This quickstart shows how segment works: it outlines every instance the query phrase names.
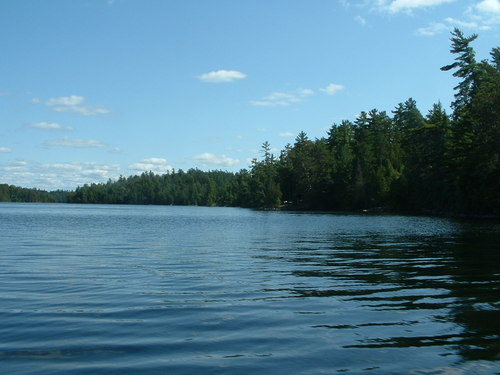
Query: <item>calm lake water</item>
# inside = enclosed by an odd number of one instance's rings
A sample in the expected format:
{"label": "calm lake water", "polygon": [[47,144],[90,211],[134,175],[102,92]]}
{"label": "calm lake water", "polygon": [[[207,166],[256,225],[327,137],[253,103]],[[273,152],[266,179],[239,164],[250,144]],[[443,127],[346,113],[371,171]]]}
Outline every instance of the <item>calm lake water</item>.
{"label": "calm lake water", "polygon": [[0,204],[0,372],[14,374],[260,374],[500,374],[500,223],[496,221],[472,221],[392,215],[351,215],[280,212],[263,212],[234,208],[33,204]]}

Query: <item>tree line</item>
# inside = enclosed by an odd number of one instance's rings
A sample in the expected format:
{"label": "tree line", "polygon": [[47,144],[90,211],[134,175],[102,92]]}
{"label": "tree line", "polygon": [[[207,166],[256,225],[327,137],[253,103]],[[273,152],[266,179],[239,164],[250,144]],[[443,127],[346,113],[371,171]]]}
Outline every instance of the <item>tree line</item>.
{"label": "tree line", "polygon": [[68,201],[68,192],[59,190],[57,191],[48,192],[40,189],[19,187],[12,185],[4,184],[0,184],[0,202],[27,202],[50,203],[63,203]]}
{"label": "tree line", "polygon": [[490,60],[477,61],[471,44],[478,35],[466,37],[458,28],[452,32],[451,52],[456,57],[452,64],[442,67],[442,71],[453,71],[453,76],[459,78],[452,107],[453,112],[449,117],[439,102],[426,114],[422,115],[413,99],[398,104],[391,114],[374,109],[360,114],[354,121],[345,121],[331,126],[326,137],[310,140],[304,132],[299,134],[293,145],[287,145],[277,158],[269,154],[269,144],[263,144],[264,159],[253,163],[252,175],[262,191],[259,204],[278,205],[282,201],[299,208],[336,210],[343,209],[363,209],[379,207],[416,212],[483,214],[500,214],[500,47],[492,48]]}
{"label": "tree line", "polygon": [[84,185],[71,192],[67,192],[63,200],[74,203],[164,204],[181,205],[230,206],[266,208],[287,207],[291,209],[323,210],[386,209],[413,212],[481,214],[500,214],[500,47],[492,48],[490,60],[477,61],[471,44],[478,35],[466,37],[460,30],[454,29],[451,39],[451,53],[456,56],[452,63],[441,68],[459,79],[455,92],[451,116],[447,114],[440,103],[434,104],[427,114],[423,115],[412,98],[398,104],[391,113],[374,109],[360,114],[354,121],[345,120],[332,125],[324,137],[312,140],[303,131],[277,155],[272,154],[270,144],[266,141],[262,146],[262,158],[252,160],[251,166],[236,173],[221,171],[180,170],[161,175],[149,172],[99,184]]}

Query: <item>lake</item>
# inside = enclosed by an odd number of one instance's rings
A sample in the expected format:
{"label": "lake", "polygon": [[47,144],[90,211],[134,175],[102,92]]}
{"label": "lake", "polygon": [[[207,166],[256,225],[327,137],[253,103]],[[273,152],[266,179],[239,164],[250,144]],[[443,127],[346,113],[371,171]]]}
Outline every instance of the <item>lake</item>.
{"label": "lake", "polygon": [[500,374],[500,222],[492,220],[477,221],[415,216],[271,212],[234,208],[0,203],[0,368],[4,374],[65,374],[341,374]]}

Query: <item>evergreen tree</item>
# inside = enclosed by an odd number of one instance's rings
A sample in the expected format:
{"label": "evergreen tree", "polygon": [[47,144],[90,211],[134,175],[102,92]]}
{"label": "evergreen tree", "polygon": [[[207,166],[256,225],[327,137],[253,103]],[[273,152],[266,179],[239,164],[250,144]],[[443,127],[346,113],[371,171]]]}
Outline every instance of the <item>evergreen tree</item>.
{"label": "evergreen tree", "polygon": [[274,208],[280,206],[282,196],[278,179],[277,160],[271,152],[270,144],[266,141],[262,146],[262,151],[264,159],[261,161],[253,160],[252,163],[251,175],[252,177],[250,187],[252,195],[252,199],[251,206],[263,208]]}
{"label": "evergreen tree", "polygon": [[454,63],[441,68],[445,70],[457,69],[452,75],[461,79],[456,88],[455,100],[452,105],[454,110],[450,145],[448,154],[453,175],[452,190],[455,200],[455,210],[476,213],[500,211],[500,204],[498,195],[499,183],[499,156],[500,140],[499,114],[500,102],[499,90],[500,85],[499,70],[500,53],[498,47],[491,51],[492,63],[485,61],[477,63],[475,59],[475,53],[470,44],[478,36],[465,37],[460,30],[455,29],[453,33],[451,52],[458,55]]}
{"label": "evergreen tree", "polygon": [[355,164],[355,128],[352,122],[345,120],[339,125],[332,125],[328,133],[327,143],[331,151],[333,160],[332,163],[332,185],[331,190],[332,198],[331,205],[333,209],[346,209],[352,206],[353,194],[353,187]]}
{"label": "evergreen tree", "polygon": [[474,34],[468,37],[465,37],[461,30],[456,27],[452,33],[451,43],[452,42],[450,53],[458,55],[453,63],[442,67],[441,70],[446,71],[456,69],[452,76],[462,79],[454,89],[457,90],[455,96],[455,100],[452,104],[455,115],[460,115],[462,109],[466,107],[471,101],[475,88],[477,69],[477,64],[475,58],[475,51],[470,45],[478,36]]}

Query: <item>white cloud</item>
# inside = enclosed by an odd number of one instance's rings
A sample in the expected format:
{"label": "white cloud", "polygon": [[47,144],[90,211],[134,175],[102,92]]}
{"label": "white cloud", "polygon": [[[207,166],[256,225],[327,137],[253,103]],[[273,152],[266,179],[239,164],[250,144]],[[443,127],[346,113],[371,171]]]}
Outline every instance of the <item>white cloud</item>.
{"label": "white cloud", "polygon": [[489,30],[500,25],[500,0],[484,0],[479,2],[474,6],[468,8],[464,15],[465,20],[461,23],[456,22],[457,25],[463,28],[469,28],[474,30]]}
{"label": "white cloud", "polygon": [[239,160],[230,158],[223,154],[219,156],[209,153],[205,153],[198,155],[194,156],[193,159],[198,165],[205,166],[231,167],[239,163]]}
{"label": "white cloud", "polygon": [[29,165],[29,162],[24,160],[18,160],[16,161],[11,163],[10,165],[14,168],[18,168],[23,167]]}
{"label": "white cloud", "polygon": [[0,147],[0,153],[10,153],[12,150],[10,148],[4,147]]}
{"label": "white cloud", "polygon": [[498,0],[483,0],[476,5],[476,8],[482,12],[487,13],[500,14],[500,1]]}
{"label": "white cloud", "polygon": [[53,98],[49,99],[46,103],[48,106],[63,107],[71,107],[79,105],[83,103],[85,99],[83,97],[75,95],[72,95],[68,97],[63,97]]}
{"label": "white cloud", "polygon": [[136,172],[148,172],[150,171],[156,174],[165,174],[171,172],[173,168],[172,166],[168,165],[167,160],[163,158],[157,158],[154,157],[150,158],[144,159],[139,162],[129,165],[128,169],[132,170]]}
{"label": "white cloud", "polygon": [[117,179],[120,174],[120,166],[116,164],[103,164],[91,162],[80,162],[47,164],[29,161],[21,160],[9,163],[0,164],[0,172],[2,179],[6,183],[18,186],[41,188],[39,189],[50,190],[63,189],[72,190],[85,184],[105,182],[110,179]]}
{"label": "white cloud", "polygon": [[249,102],[251,106],[269,107],[284,106],[288,106],[289,104],[288,102],[284,101],[275,102],[263,100],[253,100]]}
{"label": "white cloud", "polygon": [[47,130],[73,130],[73,128],[68,126],[63,126],[57,123],[39,122],[36,122],[27,124],[30,127],[38,129]]}
{"label": "white cloud", "polygon": [[[495,25],[500,23],[500,13],[496,14],[493,11],[489,13],[481,12],[477,11],[478,7],[470,7],[463,15],[464,19],[459,19],[451,17],[447,17],[440,22],[431,22],[428,26],[417,29],[417,34],[425,36],[433,36],[444,32],[448,32],[452,30],[456,27],[463,29],[468,29],[473,31],[482,30],[489,30]],[[499,0],[493,0],[497,2]]]}
{"label": "white cloud", "polygon": [[484,29],[482,25],[475,21],[466,21],[460,20],[453,18],[449,17],[444,20],[449,26],[450,24],[450,30],[452,27],[456,27],[472,29]]}
{"label": "white cloud", "polygon": [[450,30],[451,28],[450,26],[443,23],[437,22],[433,22],[428,26],[417,29],[417,34],[427,36],[433,36],[442,32]]}
{"label": "white cloud", "polygon": [[107,146],[105,143],[95,140],[91,139],[86,140],[84,139],[78,139],[66,137],[57,140],[45,141],[44,144],[48,146],[59,146],[77,148],[99,148]]}
{"label": "white cloud", "polygon": [[299,95],[303,96],[307,96],[315,94],[313,93],[315,92],[311,89],[299,89],[298,91]]}
{"label": "white cloud", "polygon": [[166,164],[166,159],[162,158],[157,158],[153,157],[151,158],[143,159],[142,162],[149,163],[153,164],[162,165]]}
{"label": "white cloud", "polygon": [[231,82],[235,80],[242,79],[246,78],[246,74],[238,71],[232,70],[217,70],[219,71],[214,71],[202,74],[198,76],[201,81],[215,83],[227,82]]}
{"label": "white cloud", "polygon": [[[474,5],[468,6],[461,16],[449,17],[431,22],[426,26],[421,27],[416,30],[416,34],[426,36],[433,36],[445,32],[451,31],[454,27],[458,27],[462,29],[469,29],[473,31],[490,30],[500,24],[500,0],[470,0]],[[370,4],[382,11],[393,13],[398,13],[402,12],[409,13],[420,8],[427,8],[447,4],[456,0],[367,0],[364,5]]]}
{"label": "white cloud", "polygon": [[84,105],[85,99],[84,97],[75,95],[70,95],[72,96],[64,97],[51,98],[44,103],[55,111],[60,112],[71,112],[76,113],[87,116],[94,115],[107,114],[111,112],[107,109],[100,106],[92,106]]}
{"label": "white cloud", "polygon": [[392,0],[387,5],[387,1],[383,1],[386,9],[393,13],[396,13],[400,11],[407,11],[418,8],[423,8],[440,5],[446,3],[452,2],[455,0]]}
{"label": "white cloud", "polygon": [[[491,30],[500,24],[500,0],[469,0],[470,6],[466,6],[461,16],[457,15],[439,20],[434,20],[426,26],[421,27],[416,30],[416,34],[427,36],[432,36],[443,32],[447,32],[451,30],[455,27],[459,27],[463,29],[471,29],[471,31]],[[361,8],[370,7],[393,14],[402,13],[410,14],[417,10],[446,5],[458,1],[454,0],[365,0],[357,3],[348,4]],[[365,19],[359,16],[354,18],[363,24]],[[453,7],[448,7],[449,12],[453,10]],[[340,0],[343,4],[347,2],[344,0]]]}
{"label": "white cloud", "polygon": [[267,96],[266,96],[259,100],[250,101],[250,104],[254,106],[261,106],[270,107],[287,106],[301,101],[307,96],[313,95],[314,91],[310,89],[299,89],[292,92],[274,92]]}
{"label": "white cloud", "polygon": [[278,136],[283,137],[294,137],[295,135],[294,133],[290,132],[283,132],[278,134],[280,135]]}
{"label": "white cloud", "polygon": [[293,103],[301,100],[295,95],[283,92],[275,92],[265,97],[260,101],[252,101],[252,104],[258,106],[287,106]]}
{"label": "white cloud", "polygon": [[328,95],[332,95],[345,88],[343,86],[339,84],[330,83],[329,85],[324,88],[320,88],[320,92],[321,91]]}

